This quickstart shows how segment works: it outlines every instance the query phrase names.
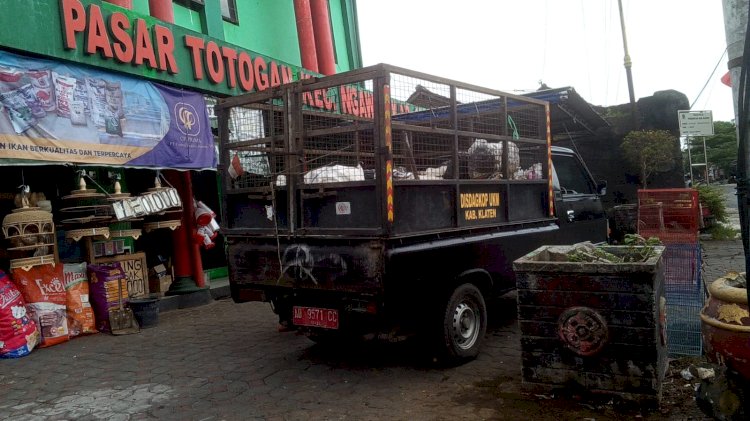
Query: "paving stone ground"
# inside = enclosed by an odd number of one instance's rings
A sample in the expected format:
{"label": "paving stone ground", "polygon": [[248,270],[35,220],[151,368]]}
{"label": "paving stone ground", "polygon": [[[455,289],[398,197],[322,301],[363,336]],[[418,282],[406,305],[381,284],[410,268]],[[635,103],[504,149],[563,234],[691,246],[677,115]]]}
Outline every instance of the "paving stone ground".
{"label": "paving stone ground", "polygon": [[[521,394],[519,332],[515,316],[515,297],[511,294],[492,305],[490,326],[484,350],[476,360],[457,367],[437,367],[414,342],[391,344],[374,343],[346,348],[321,347],[292,332],[277,333],[275,317],[266,303],[236,304],[228,300],[218,300],[206,306],[161,314],[158,326],[135,335],[119,336],[100,334],[80,338],[49,348],[35,350],[30,356],[15,360],[0,360],[0,419],[23,420],[255,420],[373,420],[384,419],[407,420],[552,419],[623,419],[609,408],[595,408],[584,404]],[[705,243],[705,279],[712,279],[743,262],[740,241]],[[674,414],[644,414],[646,419],[702,419],[698,410],[688,407]]]}
{"label": "paving stone ground", "polygon": [[14,360],[0,360],[0,419],[26,420],[99,419],[123,420],[172,419],[218,420],[223,419],[379,419],[386,416],[395,419],[435,419],[443,416],[460,419],[479,419],[491,417],[492,410],[471,405],[458,405],[452,400],[473,387],[478,366],[488,379],[503,369],[504,364],[519,365],[519,352],[515,342],[503,339],[518,336],[512,316],[491,332],[487,350],[477,361],[453,369],[434,369],[413,344],[373,344],[347,349],[324,348],[295,333],[277,333],[275,318],[267,304],[258,303],[236,304],[228,300],[221,300],[202,307],[161,314],[158,326],[135,335],[115,336],[100,334],[78,338],[54,347],[36,350],[26,357]]}

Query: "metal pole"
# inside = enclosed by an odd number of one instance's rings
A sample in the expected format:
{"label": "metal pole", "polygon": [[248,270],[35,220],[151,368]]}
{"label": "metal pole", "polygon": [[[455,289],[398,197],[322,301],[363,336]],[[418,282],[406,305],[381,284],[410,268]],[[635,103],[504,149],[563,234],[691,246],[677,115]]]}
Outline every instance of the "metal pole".
{"label": "metal pole", "polygon": [[[745,271],[750,274],[750,230],[748,226],[750,222],[750,206],[748,206],[748,193],[750,169],[750,145],[748,141],[748,127],[750,123],[748,110],[745,106],[747,102],[747,92],[739,91],[742,86],[747,91],[747,68],[743,69],[743,61],[747,60],[747,50],[749,46],[745,43],[747,33],[749,0],[723,0],[725,31],[728,53],[728,66],[731,74],[734,107],[738,134],[738,157],[737,168],[738,174],[737,187],[738,205],[740,216],[742,238],[745,257]],[[750,288],[748,288],[748,298],[750,301]],[[746,80],[741,80],[744,75]]]}
{"label": "metal pole", "polygon": [[618,0],[620,18],[624,52],[624,65],[626,72],[631,110],[631,116],[633,121],[634,129],[638,128],[637,112],[634,91],[632,75],[631,69],[632,63],[629,53],[627,44],[626,31],[622,5],[622,1]]}
{"label": "metal pole", "polygon": [[702,137],[703,143],[704,155],[705,169],[705,173],[706,185],[710,184],[709,176],[708,159],[706,145],[706,140],[705,136]]}
{"label": "metal pole", "polygon": [[690,184],[692,188],[694,185],[693,175],[693,171],[692,169],[693,167],[691,149],[691,140],[690,135],[686,137],[688,151],[689,159],[689,164]]}
{"label": "metal pole", "polygon": [[[737,184],[738,208],[740,216],[741,232],[744,253],[746,273],[750,273],[750,229],[748,225],[750,221],[749,191],[750,159],[750,120],[748,110],[750,103],[749,71],[750,57],[750,44],[748,40],[748,20],[749,0],[722,0],[724,15],[725,31],[728,53],[728,65],[732,82],[732,86],[738,138]],[[750,414],[750,399],[744,399],[745,415]],[[746,396],[750,396],[750,382],[745,381],[743,387]],[[746,288],[746,297],[750,303],[750,288]]]}

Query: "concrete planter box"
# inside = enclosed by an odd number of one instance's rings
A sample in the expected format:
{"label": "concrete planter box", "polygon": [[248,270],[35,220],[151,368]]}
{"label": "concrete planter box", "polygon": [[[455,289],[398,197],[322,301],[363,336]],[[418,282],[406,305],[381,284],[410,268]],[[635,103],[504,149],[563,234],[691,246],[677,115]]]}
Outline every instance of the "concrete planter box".
{"label": "concrete planter box", "polygon": [[[631,263],[586,263],[555,261],[555,253],[570,251],[570,246],[544,246],[513,262],[517,274],[518,316],[521,333],[523,388],[532,393],[549,393],[561,388],[582,393],[615,397],[647,407],[656,407],[660,403],[662,384],[667,366],[667,359],[664,287],[663,247],[657,247],[654,255],[645,262]],[[631,248],[623,246],[611,246],[602,249],[619,256],[626,254]]]}

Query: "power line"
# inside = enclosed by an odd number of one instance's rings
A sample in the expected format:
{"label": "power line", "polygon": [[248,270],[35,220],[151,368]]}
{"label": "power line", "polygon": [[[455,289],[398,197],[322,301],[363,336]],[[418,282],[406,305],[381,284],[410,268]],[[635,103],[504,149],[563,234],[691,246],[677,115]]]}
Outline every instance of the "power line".
{"label": "power line", "polygon": [[717,62],[713,70],[706,81],[704,85],[694,100],[690,105],[690,109],[692,109],[695,104],[702,94],[709,83],[712,79],[715,73],[718,68],[724,57],[727,53],[728,47],[726,47],[723,52],[721,56]]}

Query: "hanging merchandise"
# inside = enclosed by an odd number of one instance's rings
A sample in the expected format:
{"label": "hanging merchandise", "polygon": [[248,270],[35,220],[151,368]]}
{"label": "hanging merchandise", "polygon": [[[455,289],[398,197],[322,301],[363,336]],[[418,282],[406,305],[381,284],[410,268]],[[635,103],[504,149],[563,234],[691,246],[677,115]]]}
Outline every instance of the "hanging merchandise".
{"label": "hanging merchandise", "polygon": [[39,334],[36,323],[28,315],[25,303],[18,288],[11,282],[4,272],[0,271],[0,358],[15,358],[24,356],[29,354],[39,342]]}
{"label": "hanging merchandise", "polygon": [[[172,232],[182,225],[181,217],[182,213],[182,204],[179,200],[176,189],[172,187],[160,172],[157,172],[153,188],[149,188],[148,191],[151,194],[158,194],[164,192],[170,192],[177,198],[175,203],[179,202],[178,206],[169,208],[162,212],[145,216],[145,221],[143,225],[143,229],[145,233],[158,229],[170,229]],[[161,183],[162,178],[170,187],[163,187]]]}
{"label": "hanging merchandise", "polygon": [[82,169],[79,176],[79,188],[70,192],[72,193],[62,198],[66,204],[60,211],[71,216],[61,221],[63,225],[67,228],[65,234],[66,239],[70,239],[78,241],[85,237],[95,237],[107,239],[110,237],[108,222],[112,217],[106,210],[110,207],[104,200],[106,195],[97,191],[96,189],[88,189],[85,178],[90,177]]}
{"label": "hanging merchandise", "polygon": [[2,229],[4,237],[11,243],[7,250],[12,253],[11,267],[29,267],[33,265],[54,261],[55,231],[51,213],[38,207],[30,205],[30,196],[36,204],[44,196],[36,193],[30,194],[30,187],[26,185],[20,186],[21,192],[16,198],[15,202],[19,207],[3,218]]}
{"label": "hanging merchandise", "polygon": [[119,174],[114,177],[114,193],[108,195],[107,200],[110,204],[108,211],[113,217],[109,225],[110,234],[111,238],[124,238],[128,237],[137,240],[141,235],[143,231],[139,228],[133,227],[133,223],[143,222],[141,218],[130,218],[122,220],[116,220],[116,214],[113,206],[115,202],[131,197],[130,193],[122,192],[120,181],[120,176]]}
{"label": "hanging merchandise", "polygon": [[36,265],[29,269],[17,268],[11,270],[11,277],[22,294],[26,304],[26,308],[29,315],[36,323],[41,333],[41,347],[46,347],[68,341],[69,335],[66,314],[66,295],[63,280],[63,266],[59,264]]}
{"label": "hanging merchandise", "polygon": [[219,226],[215,219],[216,215],[207,205],[200,201],[193,200],[194,204],[196,220],[196,232],[194,233],[196,240],[202,244],[204,248],[209,249],[215,247],[214,239],[218,236]]}

